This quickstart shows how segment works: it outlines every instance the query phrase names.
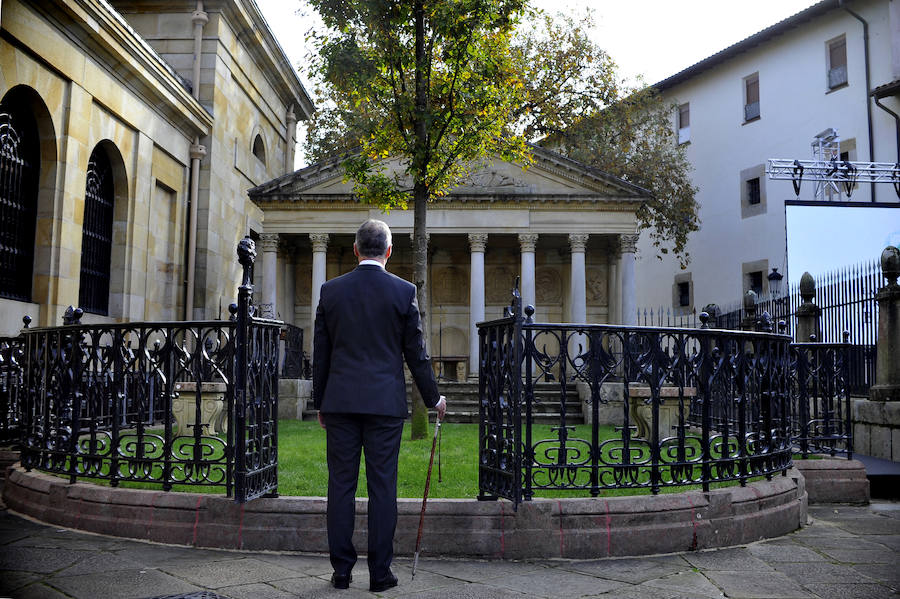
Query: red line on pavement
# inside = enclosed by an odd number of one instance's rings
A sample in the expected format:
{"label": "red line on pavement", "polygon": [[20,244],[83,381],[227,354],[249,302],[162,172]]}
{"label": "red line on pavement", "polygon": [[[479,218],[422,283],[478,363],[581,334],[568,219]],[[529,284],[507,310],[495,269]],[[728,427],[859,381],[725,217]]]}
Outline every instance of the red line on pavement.
{"label": "red line on pavement", "polygon": [[199,522],[200,512],[199,513],[200,506],[202,499],[201,495],[197,500],[195,511],[195,521],[193,529],[193,539],[192,544],[196,546],[197,542],[197,531]]}

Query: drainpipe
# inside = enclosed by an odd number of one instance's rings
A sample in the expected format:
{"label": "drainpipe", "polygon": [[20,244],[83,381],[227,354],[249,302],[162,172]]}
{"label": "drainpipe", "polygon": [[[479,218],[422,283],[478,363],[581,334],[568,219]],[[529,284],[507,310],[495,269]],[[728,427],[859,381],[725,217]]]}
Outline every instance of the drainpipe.
{"label": "drainpipe", "polygon": [[896,113],[880,102],[880,98],[874,94],[873,96],[875,103],[882,109],[890,114],[895,120],[896,145],[897,149],[897,158],[896,163],[900,164],[900,116]]}
{"label": "drainpipe", "polygon": [[[184,320],[191,320],[193,315],[196,254],[197,221],[200,171],[200,161],[206,154],[206,147],[200,144],[200,137],[196,135],[190,148],[191,165],[190,170],[190,194],[189,198],[187,232],[188,236],[187,245],[187,266],[185,296],[185,309]],[[193,26],[194,38],[192,96],[199,101],[200,76],[201,65],[203,27],[208,21],[208,15],[203,9],[203,0],[198,0],[196,8],[191,17]]]}
{"label": "drainpipe", "polygon": [[[867,116],[868,132],[869,162],[874,162],[873,137],[872,112],[869,97],[871,88],[870,83],[869,35],[868,34],[868,23],[859,15],[845,6],[843,0],[838,0],[838,5],[848,13],[862,23],[863,27],[864,54],[865,72],[865,81]],[[876,186],[874,182],[870,182],[871,194],[871,201],[876,202]]]}

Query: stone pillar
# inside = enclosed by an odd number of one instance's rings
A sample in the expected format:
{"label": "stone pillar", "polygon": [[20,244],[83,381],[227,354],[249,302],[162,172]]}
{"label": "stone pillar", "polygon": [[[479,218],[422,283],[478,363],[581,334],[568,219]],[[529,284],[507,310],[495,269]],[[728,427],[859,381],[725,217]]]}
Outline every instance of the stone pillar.
{"label": "stone pillar", "polygon": [[286,143],[284,159],[284,174],[294,172],[294,156],[296,141],[297,118],[295,114],[292,106],[290,106],[286,114]]}
{"label": "stone pillar", "polygon": [[619,303],[618,271],[619,255],[618,243],[609,249],[608,262],[607,319],[607,324],[619,324],[620,318],[617,311]]}
{"label": "stone pillar", "polygon": [[321,285],[326,281],[326,255],[329,235],[325,233],[318,234],[310,234],[310,239],[312,243],[313,256],[312,265],[311,308],[311,323],[309,331],[311,335],[314,334],[314,326],[317,306],[319,302]]}
{"label": "stone pillar", "polygon": [[282,314],[282,319],[285,323],[294,324],[294,316],[296,300],[295,289],[295,280],[296,265],[294,260],[295,256],[295,247],[288,245],[284,245],[284,289],[282,295],[283,299],[284,311]]}
{"label": "stone pillar", "polygon": [[[875,401],[900,401],[900,286],[897,282],[900,271],[900,249],[889,245],[881,254],[882,273],[888,283],[876,293],[875,298],[878,305],[878,323],[876,352],[877,356],[875,385],[870,388],[870,398]],[[899,459],[894,455],[893,460]]]}
{"label": "stone pillar", "polygon": [[797,329],[795,337],[795,341],[799,343],[810,341],[811,337],[819,335],[819,318],[821,313],[821,309],[813,303],[815,292],[815,281],[808,271],[803,273],[800,282],[800,290],[801,304],[797,310]]}
{"label": "stone pillar", "polygon": [[529,305],[536,306],[535,279],[535,257],[536,245],[538,238],[538,234],[534,233],[525,233],[517,235],[521,250],[521,296],[523,307]]}
{"label": "stone pillar", "polygon": [[260,238],[260,247],[263,253],[262,267],[263,282],[262,297],[259,307],[259,316],[263,318],[276,318],[275,312],[277,304],[277,255],[280,235],[271,233],[261,233]]}
{"label": "stone pillar", "polygon": [[571,251],[570,303],[570,321],[574,323],[586,323],[586,297],[585,250],[589,235],[584,233],[573,233],[568,235]]}
{"label": "stone pillar", "polygon": [[469,377],[477,377],[479,373],[479,341],[476,323],[485,320],[485,297],[484,256],[488,235],[484,233],[469,233],[468,238],[471,252],[470,288],[469,365]]}
{"label": "stone pillar", "polygon": [[620,235],[621,265],[621,312],[620,319],[622,324],[626,326],[632,326],[637,325],[636,304],[635,264],[636,246],[639,238],[639,234]]}
{"label": "stone pillar", "polygon": [[757,309],[756,305],[757,301],[757,294],[752,290],[748,290],[742,299],[743,313],[743,317],[741,323],[741,330],[746,331],[755,331],[758,322],[757,315]]}

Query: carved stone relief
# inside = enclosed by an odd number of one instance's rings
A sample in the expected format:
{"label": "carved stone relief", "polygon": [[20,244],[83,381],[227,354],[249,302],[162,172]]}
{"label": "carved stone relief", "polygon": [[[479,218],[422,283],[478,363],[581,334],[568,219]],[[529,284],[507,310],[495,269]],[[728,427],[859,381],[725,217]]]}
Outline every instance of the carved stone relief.
{"label": "carved stone relief", "polygon": [[594,266],[586,268],[586,295],[587,303],[591,305],[607,305],[608,301],[608,295],[607,272],[606,268]]}
{"label": "carved stone relief", "polygon": [[556,268],[543,266],[536,268],[535,275],[535,291],[537,304],[542,305],[559,303],[562,298],[562,286],[560,274]]}
{"label": "carved stone relief", "polygon": [[437,267],[432,270],[432,289],[433,295],[432,302],[437,304],[452,305],[466,305],[468,302],[468,288],[469,286],[466,274],[459,268],[452,266],[448,267]]}
{"label": "carved stone relief", "polygon": [[486,288],[485,292],[486,298],[486,303],[497,304],[507,304],[512,300],[511,292],[518,272],[512,268],[507,266],[490,266],[486,268],[485,278]]}

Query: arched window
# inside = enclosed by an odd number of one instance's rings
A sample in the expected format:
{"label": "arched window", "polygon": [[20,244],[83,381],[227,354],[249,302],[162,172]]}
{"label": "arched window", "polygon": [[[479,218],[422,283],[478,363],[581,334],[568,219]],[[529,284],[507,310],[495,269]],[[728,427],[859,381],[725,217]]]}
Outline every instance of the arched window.
{"label": "arched window", "polygon": [[99,144],[93,151],[89,160],[85,195],[80,279],[79,306],[87,312],[104,315],[108,315],[109,299],[110,273],[115,193],[112,169],[109,158],[105,150]]}
{"label": "arched window", "polygon": [[264,165],[266,161],[264,143],[261,136],[261,135],[257,134],[253,141],[252,152]]}
{"label": "arched window", "polygon": [[0,104],[0,297],[23,301],[31,301],[37,199],[40,162],[38,130],[34,117],[25,105],[7,97]]}

